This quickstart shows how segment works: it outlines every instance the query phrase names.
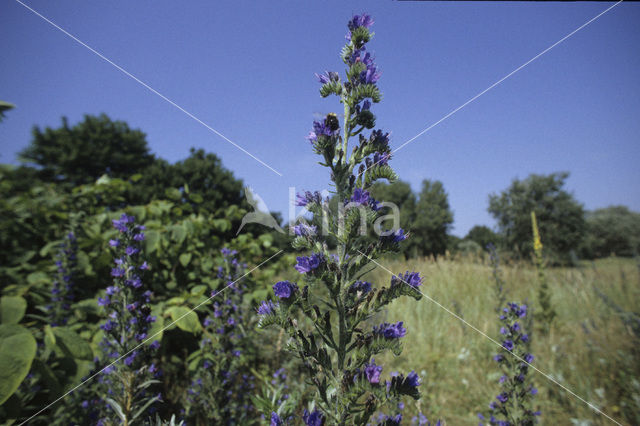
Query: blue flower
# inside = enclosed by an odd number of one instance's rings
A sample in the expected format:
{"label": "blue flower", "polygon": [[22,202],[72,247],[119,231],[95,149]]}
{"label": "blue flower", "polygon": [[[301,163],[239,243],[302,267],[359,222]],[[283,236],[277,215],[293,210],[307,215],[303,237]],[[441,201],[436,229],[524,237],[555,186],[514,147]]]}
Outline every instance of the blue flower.
{"label": "blue flower", "polygon": [[276,309],[277,309],[277,305],[272,302],[268,300],[267,301],[263,301],[259,307],[257,309],[257,313],[260,315],[270,315],[274,314]]}
{"label": "blue flower", "polygon": [[527,354],[524,356],[524,360],[528,363],[530,363],[534,360],[534,356],[531,354]]}
{"label": "blue flower", "polygon": [[380,383],[380,377],[383,367],[376,365],[374,360],[372,357],[370,364],[365,364],[364,372],[365,376],[370,383],[375,384]]}
{"label": "blue flower", "polygon": [[321,196],[318,191],[312,192],[306,190],[304,194],[297,194],[296,205],[302,207],[306,206],[311,203],[315,203],[320,204],[321,202]]}
{"label": "blue flower", "polygon": [[402,327],[403,323],[402,321],[394,324],[384,323],[373,327],[373,334],[384,337],[386,339],[391,339],[400,338],[406,335],[406,329]]}
{"label": "blue flower", "polygon": [[320,253],[315,253],[308,257],[297,257],[297,263],[294,268],[299,272],[304,274],[309,272],[319,267],[324,260],[324,256]]}
{"label": "blue flower", "polygon": [[419,287],[422,283],[422,278],[418,272],[411,272],[407,271],[403,274],[398,274],[397,276],[393,276],[391,280],[391,286],[392,288],[398,285],[403,284],[407,284],[415,288]]}
{"label": "blue flower", "polygon": [[297,236],[312,236],[316,234],[317,230],[317,226],[313,225],[308,225],[304,223],[301,223],[293,227],[294,234]]}
{"label": "blue flower", "polygon": [[325,71],[325,73],[320,75],[316,73],[315,75],[320,83],[323,84],[329,83],[331,81],[339,81],[339,74],[335,72],[329,71]]}
{"label": "blue flower", "polygon": [[504,393],[500,393],[496,398],[497,399],[502,403],[503,403],[507,402],[509,398],[507,393],[503,392]]}
{"label": "blue flower", "polygon": [[420,384],[419,376],[413,371],[412,372],[408,374],[403,383],[408,386],[411,387],[418,387]]}
{"label": "blue flower", "polygon": [[123,277],[125,273],[125,270],[122,268],[113,268],[111,272],[111,275],[114,277]]}
{"label": "blue flower", "polygon": [[271,412],[270,426],[283,426],[284,424],[283,420],[278,416],[276,412]]}
{"label": "blue flower", "polygon": [[276,283],[273,287],[274,292],[276,296],[282,299],[287,299],[291,297],[298,289],[297,283],[292,283],[288,281],[281,281]]}
{"label": "blue flower", "polygon": [[310,413],[305,408],[303,415],[303,420],[306,426],[324,426],[324,415],[317,409]]}
{"label": "blue flower", "polygon": [[112,247],[117,247],[119,245],[120,241],[116,239],[114,240],[115,239],[110,239],[109,241],[109,245]]}
{"label": "blue flower", "polygon": [[502,343],[503,348],[509,351],[512,351],[514,347],[513,341],[508,339]]}
{"label": "blue flower", "polygon": [[337,135],[337,130],[332,130],[330,126],[327,123],[325,119],[321,121],[314,121],[312,130],[311,130],[306,138],[312,143],[317,141],[319,137],[331,137]]}
{"label": "blue flower", "polygon": [[349,291],[352,292],[356,293],[358,292],[362,292],[362,294],[367,294],[372,288],[372,284],[368,282],[364,281],[357,281],[349,287]]}
{"label": "blue flower", "polygon": [[369,192],[364,190],[360,188],[355,188],[355,189],[350,201],[355,203],[358,204],[364,205],[368,205],[370,197],[370,196]]}
{"label": "blue flower", "polygon": [[370,15],[364,13],[361,15],[354,15],[348,23],[348,27],[350,31],[352,31],[360,27],[370,28],[374,22]]}

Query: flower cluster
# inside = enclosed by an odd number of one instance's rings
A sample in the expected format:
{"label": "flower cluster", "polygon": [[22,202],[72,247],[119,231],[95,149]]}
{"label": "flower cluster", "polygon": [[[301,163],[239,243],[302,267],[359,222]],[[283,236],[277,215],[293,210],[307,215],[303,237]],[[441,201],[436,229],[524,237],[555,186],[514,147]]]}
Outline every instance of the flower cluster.
{"label": "flower cluster", "polygon": [[212,422],[219,424],[227,423],[229,418],[241,423],[256,416],[249,397],[253,393],[255,377],[248,373],[244,360],[250,357],[248,353],[254,343],[247,332],[251,327],[251,317],[243,308],[243,299],[247,286],[244,277],[247,265],[239,261],[237,251],[223,247],[221,263],[217,270],[218,286],[211,294],[218,294],[224,288],[225,299],[221,301],[216,300],[207,310],[207,314],[202,321],[203,336],[200,342],[199,349],[192,354],[190,359],[193,370],[191,384],[187,392],[184,417],[195,424],[202,424]]}
{"label": "flower cluster", "polygon": [[98,299],[98,304],[108,312],[108,320],[100,327],[105,334],[101,343],[106,363],[124,357],[123,361],[109,365],[104,371],[100,381],[106,386],[109,397],[105,400],[121,421],[130,422],[153,411],[153,403],[162,400],[160,394],[151,392],[155,379],[160,376],[161,372],[152,361],[153,353],[160,346],[158,340],[147,344],[150,329],[156,318],[151,313],[150,302],[153,294],[144,288],[142,280],[143,273],[150,268],[142,256],[141,242],[145,240],[144,226],[135,224],[135,218],[124,213],[120,218],[112,221],[114,227],[119,233],[117,237],[108,242],[115,252],[114,266],[110,272],[114,283],[107,288],[105,296]]}
{"label": "flower cluster", "polygon": [[500,353],[494,356],[494,360],[499,364],[503,372],[499,381],[501,389],[495,400],[489,403],[489,412],[477,414],[481,421],[485,421],[490,425],[531,425],[536,423],[540,412],[532,409],[532,398],[537,393],[537,389],[531,385],[527,379],[529,368],[535,357],[529,352],[530,342],[529,334],[525,333],[523,324],[527,317],[527,306],[509,302],[500,315],[501,324],[500,333],[502,337],[502,347],[508,354]]}
{"label": "flower cluster", "polygon": [[56,276],[53,282],[53,286],[51,292],[51,302],[48,306],[51,326],[65,325],[68,320],[70,306],[74,299],[74,276],[76,272],[77,262],[76,254],[77,250],[77,240],[73,230],[66,234],[64,239],[60,246],[55,263],[57,270]]}
{"label": "flower cluster", "polygon": [[[407,332],[403,322],[378,324],[371,329],[362,324],[403,294],[420,300],[422,279],[417,272],[408,272],[393,277],[389,287],[380,287],[361,279],[375,258],[398,249],[398,244],[408,237],[402,229],[385,231],[380,239],[372,239],[357,230],[374,224],[382,215],[379,203],[371,196],[369,189],[378,179],[395,180],[396,176],[390,165],[389,133],[374,129],[367,138],[362,132],[375,126],[372,105],[382,100],[377,84],[381,74],[366,46],[373,35],[369,30],[374,21],[364,14],[352,17],[348,24],[347,44],[340,53],[347,69],[344,81],[336,72],[328,71],[316,77],[321,84],[320,95],[325,97],[331,94],[338,96],[345,110],[342,126],[335,113],[329,113],[323,121],[316,121],[307,137],[316,153],[324,158],[321,164],[329,169],[337,200],[337,212],[316,192],[308,191],[297,195],[297,205],[306,207],[313,216],[311,220],[294,226],[294,248],[306,251],[306,255],[297,256],[295,267],[305,284],[282,281],[273,284],[274,301],[264,300],[257,308],[261,327],[277,325],[289,335],[288,349],[300,359],[315,390],[309,410],[305,410],[301,420],[307,425],[340,424],[365,424],[379,408],[396,407],[403,397],[419,398],[419,380],[414,371],[407,375],[395,374],[383,382],[383,366],[375,363],[374,356],[385,351],[391,351],[398,356],[401,352],[401,339]],[[272,426],[285,424],[276,411],[264,411],[265,418],[270,416]],[[358,143],[347,155],[350,137],[357,137]],[[335,252],[329,252],[329,246],[338,246]],[[321,225],[323,233],[316,232]]]}

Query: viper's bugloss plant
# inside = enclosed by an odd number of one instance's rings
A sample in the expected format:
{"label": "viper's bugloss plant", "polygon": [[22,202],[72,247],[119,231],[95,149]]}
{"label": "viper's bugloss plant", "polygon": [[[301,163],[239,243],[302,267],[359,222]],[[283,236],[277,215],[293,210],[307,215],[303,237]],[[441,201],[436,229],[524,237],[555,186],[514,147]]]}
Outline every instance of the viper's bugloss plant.
{"label": "viper's bugloss plant", "polygon": [[556,315],[556,313],[551,301],[551,290],[548,284],[546,275],[542,249],[543,249],[536,218],[535,212],[531,211],[531,217],[533,238],[534,258],[535,263],[538,274],[539,285],[538,296],[538,301],[541,309],[536,314],[537,322],[540,330],[543,334],[547,334]]}
{"label": "viper's bugloss plant", "polygon": [[106,390],[106,394],[102,396],[112,411],[104,410],[105,417],[100,420],[102,424],[121,423],[128,425],[138,419],[146,419],[152,411],[153,405],[156,401],[161,401],[161,394],[152,391],[161,373],[153,362],[153,353],[159,346],[159,341],[141,344],[146,341],[151,325],[156,319],[151,313],[150,303],[152,294],[143,284],[143,274],[149,267],[142,255],[141,243],[144,239],[144,226],[135,224],[135,218],[124,213],[120,218],[113,220],[113,226],[119,233],[118,237],[110,240],[109,245],[114,249],[115,257],[114,266],[111,271],[112,285],[107,287],[105,297],[98,298],[98,304],[104,307],[109,319],[100,327],[104,332],[104,337],[100,345],[103,351],[105,365],[123,356],[125,358],[107,367],[99,379]]}
{"label": "viper's bugloss plant", "polygon": [[256,326],[251,324],[252,318],[243,308],[243,296],[247,289],[247,279],[244,278],[247,265],[239,261],[237,251],[224,248],[220,251],[222,255],[222,263],[217,270],[220,285],[213,291],[212,296],[219,294],[225,295],[222,301],[216,300],[212,305],[205,308],[206,314],[202,322],[203,334],[198,349],[189,356],[191,374],[191,385],[187,391],[185,417],[190,424],[248,424],[258,416],[251,402],[250,396],[253,392],[255,379],[247,367],[255,341],[249,331]]}
{"label": "viper's bugloss plant", "polygon": [[531,337],[526,332],[525,327],[527,323],[528,309],[525,304],[509,303],[503,310],[500,316],[501,326],[500,331],[502,342],[502,351],[494,356],[494,360],[500,367],[503,374],[499,380],[500,386],[500,391],[496,397],[489,405],[488,411],[478,414],[482,424],[505,426],[526,426],[535,424],[540,412],[533,409],[533,396],[537,394],[537,389],[532,386],[528,377],[529,366],[535,358],[530,352]]}
{"label": "viper's bugloss plant", "polygon": [[56,258],[55,264],[57,269],[51,292],[51,303],[47,307],[49,311],[50,325],[55,326],[65,325],[69,318],[70,308],[74,298],[74,276],[76,272],[77,262],[76,251],[77,253],[77,240],[73,231],[69,231],[65,236],[61,243]]}
{"label": "viper's bugloss plant", "polygon": [[[368,190],[378,179],[396,180],[396,174],[389,165],[391,154],[389,134],[375,129],[366,137],[363,132],[376,126],[371,104],[382,100],[377,84],[381,74],[366,46],[374,34],[370,31],[373,21],[369,15],[355,15],[348,23],[347,43],[340,55],[347,68],[345,81],[337,72],[328,71],[318,76],[321,97],[337,95],[344,108],[343,126],[335,113],[330,113],[321,121],[316,121],[307,137],[314,151],[323,158],[320,164],[329,168],[338,203],[337,212],[331,211],[319,192],[305,192],[297,196],[297,206],[304,206],[313,216],[311,223],[300,223],[294,227],[294,249],[311,251],[308,255],[298,256],[295,268],[301,276],[300,282],[280,281],[273,286],[275,300],[266,300],[257,308],[261,327],[275,325],[284,329],[290,338],[288,349],[299,357],[308,374],[307,383],[315,388],[315,400],[301,418],[306,425],[339,424],[366,424],[374,413],[385,408],[394,409],[404,396],[419,398],[420,379],[415,372],[390,376],[384,374],[384,367],[376,363],[374,357],[388,349],[398,356],[402,351],[401,342],[408,331],[403,322],[366,325],[366,321],[395,299],[404,295],[420,300],[422,279],[418,273],[408,271],[394,276],[388,287],[380,287],[363,280],[364,275],[373,269],[372,261],[387,252],[397,251],[399,245],[407,236],[402,229],[386,230],[373,242],[366,230],[371,228],[382,231],[383,205],[372,198]],[[266,417],[273,414],[272,424],[284,424],[276,413],[265,413]],[[336,253],[329,252],[329,238],[338,243]],[[349,154],[349,140],[354,136],[358,141]]]}

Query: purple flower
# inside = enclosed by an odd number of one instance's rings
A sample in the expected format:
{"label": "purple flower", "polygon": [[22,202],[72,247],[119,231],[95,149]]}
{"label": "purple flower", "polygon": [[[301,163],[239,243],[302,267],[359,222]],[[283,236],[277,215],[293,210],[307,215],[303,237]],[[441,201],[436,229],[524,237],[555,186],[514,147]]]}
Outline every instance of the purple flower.
{"label": "purple flower", "polygon": [[324,256],[320,253],[315,253],[308,257],[297,257],[297,263],[294,268],[299,272],[304,274],[309,272],[319,267],[324,260]]}
{"label": "purple flower", "polygon": [[504,360],[504,356],[501,354],[497,354],[493,357],[494,361],[498,362],[502,362]]}
{"label": "purple flower", "polygon": [[365,205],[365,206],[369,204],[370,195],[369,192],[364,190],[360,188],[355,188],[354,192],[350,200],[352,202],[357,203],[355,204]]}
{"label": "purple flower", "polygon": [[525,343],[529,341],[529,336],[528,334],[524,334],[520,336],[520,339],[523,341],[521,342],[525,342]]}
{"label": "purple flower", "polygon": [[408,386],[411,387],[418,387],[420,384],[419,376],[413,371],[412,372],[408,374],[403,383]]}
{"label": "purple flower", "polygon": [[366,294],[371,290],[372,286],[372,284],[368,282],[364,281],[357,281],[349,287],[349,291],[352,292],[356,293],[358,292],[362,292],[362,294]]}
{"label": "purple flower", "polygon": [[106,289],[106,294],[109,295],[113,295],[119,292],[119,288],[115,286],[108,286]]}
{"label": "purple flower", "polygon": [[304,194],[297,194],[296,205],[302,207],[306,206],[311,203],[315,203],[320,204],[321,202],[321,196],[318,191],[312,192],[306,190]]}
{"label": "purple flower", "polygon": [[276,283],[273,287],[274,292],[276,296],[282,299],[287,299],[291,297],[298,289],[297,283],[292,283],[288,281],[281,281]]}
{"label": "purple flower", "polygon": [[370,15],[364,13],[361,15],[354,15],[348,23],[348,27],[350,31],[354,31],[356,29],[360,27],[370,28],[374,22]]}
{"label": "purple flower", "polygon": [[311,130],[306,138],[312,143],[317,141],[319,137],[331,137],[336,135],[337,131],[332,130],[329,125],[328,126],[325,119],[321,121],[314,121],[312,130]]}
{"label": "purple flower", "polygon": [[400,338],[406,335],[406,329],[402,327],[403,323],[402,321],[394,324],[384,323],[373,327],[373,334],[384,337],[386,339],[391,339]]}
{"label": "purple flower", "polygon": [[297,236],[312,236],[316,234],[317,230],[317,226],[313,225],[308,225],[304,223],[301,223],[293,227],[294,234]]}
{"label": "purple flower", "polygon": [[285,424],[284,423],[280,417],[278,416],[276,412],[271,412],[270,426],[282,426]]}
{"label": "purple flower", "polygon": [[136,241],[142,241],[146,238],[145,237],[144,233],[138,233],[134,235],[133,238]]}
{"label": "purple flower", "polygon": [[317,409],[310,413],[305,408],[303,415],[303,420],[306,426],[323,426],[324,422],[324,417],[322,413]]}
{"label": "purple flower", "polygon": [[108,297],[104,298],[99,297],[98,300],[98,306],[108,306],[111,302],[109,298]]}
{"label": "purple flower", "polygon": [[388,153],[381,153],[378,152],[374,153],[373,161],[373,165],[379,165],[381,166],[388,165],[388,161],[390,160],[390,154]]}
{"label": "purple flower", "polygon": [[398,228],[397,230],[388,235],[382,237],[380,237],[385,239],[390,240],[394,243],[399,243],[407,238],[407,236],[402,228]]}
{"label": "purple flower", "polygon": [[507,329],[505,327],[501,327],[500,330],[500,334],[505,335],[507,334]]}
{"label": "purple flower", "polygon": [[130,355],[126,357],[124,361],[127,366],[130,366],[134,361],[137,355],[137,351],[133,351]]}
{"label": "purple flower", "polygon": [[125,249],[125,253],[129,256],[131,256],[139,252],[139,249],[135,247],[129,246]]}
{"label": "purple flower", "polygon": [[509,351],[512,351],[514,347],[513,341],[508,339],[504,341],[502,345],[503,348]]}
{"label": "purple flower", "polygon": [[141,279],[137,276],[134,276],[130,279],[126,280],[126,284],[134,288],[140,288],[142,285]]}
{"label": "purple flower", "polygon": [[503,392],[496,397],[501,403],[506,403],[509,398],[507,393]]}
{"label": "purple flower", "polygon": [[320,75],[316,73],[315,74],[316,77],[321,84],[325,84],[330,82],[331,81],[339,81],[339,74],[336,72],[329,71],[325,71],[325,73]]}
{"label": "purple flower", "polygon": [[380,375],[384,367],[375,365],[374,359],[371,359],[371,364],[365,364],[364,373],[368,381],[373,384],[378,384],[380,381]]}
{"label": "purple flower", "polygon": [[536,395],[538,392],[537,388],[532,387],[530,390],[531,395]]}
{"label": "purple flower", "polygon": [[114,240],[115,239],[110,239],[109,241],[109,245],[112,247],[117,247],[119,245],[120,241],[116,239]]}
{"label": "purple flower", "polygon": [[364,84],[375,84],[379,79],[382,73],[378,71],[376,65],[372,65],[367,67],[367,69],[361,72],[359,78],[360,76],[360,82]]}
{"label": "purple flower", "polygon": [[257,313],[260,315],[270,315],[275,314],[275,311],[277,307],[278,306],[269,300],[266,301],[263,301],[259,307],[257,309]]}
{"label": "purple flower", "polygon": [[418,272],[411,272],[407,271],[403,274],[398,274],[397,276],[393,276],[391,280],[391,286],[392,288],[398,285],[403,284],[407,284],[415,288],[419,287],[422,283],[422,278]]}
{"label": "purple flower", "polygon": [[156,340],[155,340],[149,345],[149,347],[155,350],[159,349],[160,345],[160,342]]}
{"label": "purple flower", "polygon": [[111,272],[111,275],[114,277],[123,277],[125,273],[125,269],[121,268],[113,268]]}
{"label": "purple flower", "polygon": [[528,363],[530,363],[534,360],[534,356],[531,354],[527,354],[524,356],[524,360]]}

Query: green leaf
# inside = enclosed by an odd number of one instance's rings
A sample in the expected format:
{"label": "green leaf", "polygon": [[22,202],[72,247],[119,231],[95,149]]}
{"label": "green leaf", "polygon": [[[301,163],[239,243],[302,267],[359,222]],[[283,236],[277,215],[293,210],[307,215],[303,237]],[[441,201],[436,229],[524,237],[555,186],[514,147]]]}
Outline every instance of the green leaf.
{"label": "green leaf", "polygon": [[28,373],[36,353],[36,341],[29,331],[25,328],[17,325],[8,324],[4,324],[0,326],[0,405],[4,403],[15,391]]}
{"label": "green leaf", "polygon": [[153,230],[149,230],[145,232],[145,238],[146,244],[145,249],[145,253],[150,254],[157,250],[159,248],[160,236],[160,232]]}
{"label": "green leaf", "polygon": [[169,313],[172,319],[179,328],[185,331],[196,334],[202,332],[202,327],[198,318],[197,314],[190,309],[186,307],[180,306],[169,307],[166,312]]}
{"label": "green leaf", "polygon": [[27,303],[25,299],[19,296],[3,296],[0,300],[0,323],[5,324],[18,324],[23,317],[26,311]]}
{"label": "green leaf", "polygon": [[186,237],[187,233],[186,228],[182,225],[175,225],[171,227],[171,239],[176,242],[179,245],[183,243]]}
{"label": "green leaf", "polygon": [[185,267],[188,265],[191,259],[192,255],[191,253],[183,253],[179,256],[179,260],[182,266]]}
{"label": "green leaf", "polygon": [[86,360],[93,360],[93,352],[89,343],[76,334],[75,332],[65,327],[54,327],[53,332],[56,338],[56,345],[66,354],[74,358]]}

